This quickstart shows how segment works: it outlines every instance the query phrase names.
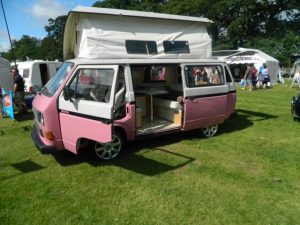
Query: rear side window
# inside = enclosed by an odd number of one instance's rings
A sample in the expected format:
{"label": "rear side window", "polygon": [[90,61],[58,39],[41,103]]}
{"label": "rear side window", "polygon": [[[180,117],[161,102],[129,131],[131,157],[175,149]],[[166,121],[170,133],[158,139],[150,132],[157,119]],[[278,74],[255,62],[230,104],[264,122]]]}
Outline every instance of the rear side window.
{"label": "rear side window", "polygon": [[163,41],[164,52],[167,54],[173,54],[186,53],[190,53],[189,45],[188,41]]}
{"label": "rear side window", "polygon": [[28,69],[24,69],[23,72],[22,76],[23,74],[23,78],[29,78],[29,74],[30,70]]}
{"label": "rear side window", "polygon": [[230,73],[227,67],[225,67],[225,71],[226,79],[227,82],[232,82],[232,77],[231,79]]}
{"label": "rear side window", "polygon": [[157,45],[155,41],[150,41],[130,40],[126,40],[125,45],[126,45],[126,49],[128,54],[148,54],[146,55],[153,54],[157,54]]}
{"label": "rear side window", "polygon": [[188,65],[184,67],[184,71],[186,80],[186,83],[188,87],[196,87],[215,86],[222,85],[225,83],[223,67],[219,65]]}

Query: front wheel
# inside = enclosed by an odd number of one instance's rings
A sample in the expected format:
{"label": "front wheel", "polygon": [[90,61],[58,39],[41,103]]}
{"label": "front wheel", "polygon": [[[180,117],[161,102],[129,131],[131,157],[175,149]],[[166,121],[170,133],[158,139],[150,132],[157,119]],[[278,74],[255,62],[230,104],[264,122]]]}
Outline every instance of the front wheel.
{"label": "front wheel", "polygon": [[124,140],[122,135],[118,132],[114,132],[113,136],[112,137],[112,141],[108,143],[103,143],[95,142],[94,148],[95,154],[96,154],[98,158],[105,160],[110,160],[117,157],[121,151],[124,144]]}
{"label": "front wheel", "polygon": [[203,128],[202,127],[202,132],[205,137],[211,137],[215,136],[216,132],[217,134],[218,128],[218,124],[210,126]]}

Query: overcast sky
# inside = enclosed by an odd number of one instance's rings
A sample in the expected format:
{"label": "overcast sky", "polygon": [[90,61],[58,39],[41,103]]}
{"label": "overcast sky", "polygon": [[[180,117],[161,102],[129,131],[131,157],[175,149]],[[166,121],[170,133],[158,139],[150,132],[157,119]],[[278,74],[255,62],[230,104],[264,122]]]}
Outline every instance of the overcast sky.
{"label": "overcast sky", "polygon": [[[66,15],[69,11],[79,5],[86,6],[90,6],[98,0],[2,0],[10,32],[12,39],[16,39],[18,40],[24,35],[29,35],[38,38],[43,38],[47,35],[43,26],[48,25],[48,19],[51,18],[55,19],[57,17],[62,15]],[[6,52],[10,47],[9,39],[5,23],[3,12],[0,3],[0,52],[4,51]]]}

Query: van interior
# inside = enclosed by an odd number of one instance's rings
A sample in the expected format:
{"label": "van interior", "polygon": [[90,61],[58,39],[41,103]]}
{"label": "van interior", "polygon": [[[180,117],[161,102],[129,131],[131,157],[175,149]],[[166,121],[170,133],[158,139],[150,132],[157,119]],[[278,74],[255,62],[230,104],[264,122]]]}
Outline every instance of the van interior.
{"label": "van interior", "polygon": [[47,64],[39,64],[39,68],[41,79],[42,86],[46,85],[47,81],[48,83],[49,77],[47,68]]}
{"label": "van interior", "polygon": [[136,126],[137,134],[144,134],[167,130],[180,129],[182,125],[182,120],[183,110],[181,102],[183,98],[183,94],[181,72],[181,68],[178,64],[160,65],[151,65],[131,65],[131,73],[136,104]]}

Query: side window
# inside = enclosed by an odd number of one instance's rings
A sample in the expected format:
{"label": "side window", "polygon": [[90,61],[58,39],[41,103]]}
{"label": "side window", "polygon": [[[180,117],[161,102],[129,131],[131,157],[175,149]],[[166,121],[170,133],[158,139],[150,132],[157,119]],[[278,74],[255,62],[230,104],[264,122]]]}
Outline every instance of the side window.
{"label": "side window", "polygon": [[111,88],[112,84],[114,75],[114,69],[79,69],[76,75],[72,81],[69,87],[70,94],[73,98],[91,101],[106,102],[110,102]]}
{"label": "side window", "polygon": [[175,54],[186,53],[190,53],[189,44],[189,42],[187,41],[163,41],[164,52],[167,54]]}
{"label": "side window", "polygon": [[28,69],[24,69],[23,72],[22,76],[23,74],[23,78],[29,78],[29,74],[30,70]]}
{"label": "side window", "polygon": [[192,87],[213,86],[222,85],[225,83],[224,78],[224,72],[222,66],[216,65],[189,65],[184,67],[184,69],[186,81],[188,87]]}
{"label": "side window", "polygon": [[157,45],[155,41],[146,41],[130,40],[126,40],[125,43],[126,49],[128,54],[145,54],[149,55],[150,54],[156,54],[158,53],[157,49]]}
{"label": "side window", "polygon": [[225,67],[225,70],[226,82],[232,82],[232,77],[231,79],[230,73],[227,67]]}

